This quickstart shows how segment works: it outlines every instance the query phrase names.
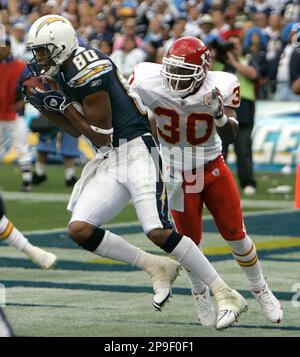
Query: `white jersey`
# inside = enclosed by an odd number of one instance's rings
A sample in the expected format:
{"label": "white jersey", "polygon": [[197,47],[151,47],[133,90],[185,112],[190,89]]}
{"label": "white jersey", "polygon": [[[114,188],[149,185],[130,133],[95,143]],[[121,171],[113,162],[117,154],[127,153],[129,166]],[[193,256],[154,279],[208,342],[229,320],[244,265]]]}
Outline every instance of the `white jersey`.
{"label": "white jersey", "polygon": [[[216,87],[220,90],[224,100],[224,106],[238,107],[240,103],[240,83],[236,76],[225,72],[208,72],[203,84],[195,94],[191,95],[184,99],[172,97],[168,90],[162,86],[162,78],[160,73],[161,65],[152,63],[140,63],[135,67],[135,71],[129,81],[133,90],[137,92],[146,106],[152,111],[157,123],[158,135],[162,150],[162,154],[165,164],[170,165],[178,169],[183,167],[183,160],[188,161],[188,165],[183,168],[190,169],[213,160],[220,155],[222,147],[220,138],[216,130],[216,125],[209,107],[206,103],[212,90]],[[181,148],[177,152],[174,147]],[[172,150],[171,156],[166,154]]]}

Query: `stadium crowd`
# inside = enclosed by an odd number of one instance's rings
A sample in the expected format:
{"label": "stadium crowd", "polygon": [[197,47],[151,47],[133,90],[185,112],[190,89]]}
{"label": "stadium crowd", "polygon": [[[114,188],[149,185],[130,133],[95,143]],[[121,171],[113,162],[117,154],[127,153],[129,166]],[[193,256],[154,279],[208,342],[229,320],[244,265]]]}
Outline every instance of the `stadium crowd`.
{"label": "stadium crowd", "polygon": [[0,0],[0,22],[4,24],[11,38],[12,54],[17,58],[26,61],[32,56],[26,50],[26,34],[32,23],[41,16],[48,14],[60,14],[68,18],[76,29],[83,43],[88,42],[112,57],[124,76],[128,78],[136,63],[143,61],[159,62],[166,49],[178,38],[184,36],[196,36],[215,48],[214,54],[226,65],[228,48],[218,45],[227,41],[230,36],[239,36],[242,41],[244,54],[255,59],[259,70],[259,77],[256,81],[256,97],[263,99],[270,98],[271,92],[277,100],[289,100],[298,98],[290,91],[290,82],[296,80],[300,72],[297,60],[299,55],[296,46],[291,46],[289,35],[293,25],[299,21],[300,13],[300,0],[168,0],[47,0],[26,0],[14,1]]}
{"label": "stadium crowd", "polygon": [[[26,63],[33,55],[26,50],[26,39],[29,28],[41,16],[49,14],[59,14],[69,19],[76,30],[82,44],[89,43],[111,57],[125,78],[129,77],[137,63],[145,61],[161,63],[162,57],[170,45],[177,39],[184,36],[194,36],[199,38],[210,47],[213,60],[212,70],[222,70],[236,74],[240,78],[242,103],[238,115],[240,123],[240,133],[234,147],[237,156],[239,182],[246,194],[254,194],[256,184],[252,168],[251,133],[254,126],[255,99],[298,100],[299,96],[292,91],[292,85],[300,76],[300,24],[300,0],[152,0],[24,0],[16,1],[0,0],[0,23],[4,25],[8,34],[13,57]],[[65,180],[74,179],[74,167],[70,177]],[[39,177],[45,177],[43,168]],[[227,149],[225,144],[224,155]]]}

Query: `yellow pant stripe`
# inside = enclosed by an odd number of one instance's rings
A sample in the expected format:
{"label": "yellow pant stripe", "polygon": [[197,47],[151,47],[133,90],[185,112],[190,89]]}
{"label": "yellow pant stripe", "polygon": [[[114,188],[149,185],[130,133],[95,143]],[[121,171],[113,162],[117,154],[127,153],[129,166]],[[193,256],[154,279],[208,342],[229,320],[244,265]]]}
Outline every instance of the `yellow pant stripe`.
{"label": "yellow pant stripe", "polygon": [[254,265],[257,261],[258,259],[256,254],[254,258],[253,258],[249,261],[243,261],[237,260],[238,264],[243,267],[249,267]]}
{"label": "yellow pant stripe", "polygon": [[8,237],[11,233],[14,227],[12,223],[10,222],[9,222],[5,230],[1,233],[0,234],[0,239],[4,239],[3,240],[7,238],[8,238]]}

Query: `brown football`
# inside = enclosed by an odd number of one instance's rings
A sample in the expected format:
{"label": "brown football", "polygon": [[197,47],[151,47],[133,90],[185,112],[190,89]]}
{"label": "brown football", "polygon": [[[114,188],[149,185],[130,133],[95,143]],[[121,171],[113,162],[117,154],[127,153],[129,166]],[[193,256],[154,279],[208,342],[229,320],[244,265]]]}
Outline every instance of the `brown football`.
{"label": "brown football", "polygon": [[32,95],[31,89],[35,89],[35,90],[43,92],[47,91],[44,85],[43,80],[43,78],[47,80],[50,86],[51,90],[57,90],[58,86],[56,82],[52,77],[48,76],[40,75],[42,76],[30,76],[25,79],[23,83],[24,91],[25,95],[28,96]]}

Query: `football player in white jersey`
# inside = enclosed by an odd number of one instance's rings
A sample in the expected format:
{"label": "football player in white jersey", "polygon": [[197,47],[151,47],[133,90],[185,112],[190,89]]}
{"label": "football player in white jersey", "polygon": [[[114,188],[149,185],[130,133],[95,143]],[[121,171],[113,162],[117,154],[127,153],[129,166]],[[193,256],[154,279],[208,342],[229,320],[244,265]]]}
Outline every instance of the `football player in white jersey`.
{"label": "football player in white jersey", "polygon": [[[104,53],[89,46],[79,47],[75,30],[67,19],[56,15],[50,15],[38,19],[31,27],[28,36],[28,45],[34,54],[30,64],[37,75],[41,70],[57,79],[60,91],[48,89],[44,92],[33,90],[27,100],[59,127],[74,136],[86,135],[97,148],[97,156],[85,166],[81,178],[75,186],[68,206],[72,213],[72,217],[68,227],[71,238],[83,248],[97,255],[126,262],[144,269],[158,267],[160,259],[140,250],[117,235],[100,227],[117,215],[127,204],[131,197],[144,232],[148,238],[166,252],[174,256],[183,266],[192,271],[209,285],[218,305],[218,317],[215,328],[220,329],[230,326],[247,307],[245,299],[237,292],[228,287],[203,254],[189,237],[179,234],[168,220],[168,209],[164,187],[159,170],[151,154],[158,151],[151,134],[147,113],[138,96],[132,93],[119,74],[115,65]],[[168,264],[162,264],[167,273],[172,267],[169,281],[165,278],[165,299],[160,298],[160,304],[154,302],[158,310],[169,296],[171,283],[177,276],[178,263],[164,257]],[[45,86],[49,82],[43,76]]]}
{"label": "football player in white jersey", "polygon": [[[156,120],[158,137],[164,162],[166,166],[166,178],[171,212],[178,232],[191,237],[198,246],[202,236],[202,215],[203,203],[209,209],[222,236],[230,246],[234,257],[248,278],[252,293],[261,306],[266,317],[271,322],[278,323],[282,320],[283,314],[282,307],[267,285],[262,273],[254,244],[244,227],[239,194],[233,177],[221,155],[221,140],[229,143],[233,141],[238,129],[238,124],[234,108],[238,107],[240,102],[240,87],[238,79],[234,75],[223,72],[210,72],[210,52],[202,41],[193,37],[184,37],[174,42],[163,58],[162,64],[142,63],[137,65],[129,81],[131,88],[139,94],[143,102],[152,112]],[[200,322],[207,326],[212,319],[213,311],[207,286],[193,273],[188,272]],[[190,190],[191,182],[186,173],[192,174],[192,179],[199,178],[203,186],[195,190]],[[181,150],[174,151],[174,147]]]}
{"label": "football player in white jersey", "polygon": [[36,264],[43,269],[47,269],[48,270],[54,268],[56,263],[57,259],[55,255],[42,249],[32,245],[24,236],[8,219],[5,214],[4,209],[4,204],[0,194],[0,242],[3,242],[9,245],[26,254],[30,258],[32,262]]}

